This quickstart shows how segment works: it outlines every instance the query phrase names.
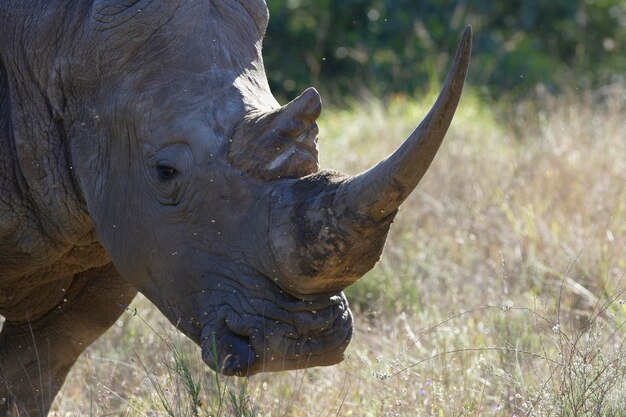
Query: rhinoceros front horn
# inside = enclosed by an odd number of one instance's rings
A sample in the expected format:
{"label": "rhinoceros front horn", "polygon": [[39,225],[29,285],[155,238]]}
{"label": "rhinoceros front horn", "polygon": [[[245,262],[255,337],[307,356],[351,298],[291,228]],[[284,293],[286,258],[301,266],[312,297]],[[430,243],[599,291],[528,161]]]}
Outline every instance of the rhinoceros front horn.
{"label": "rhinoceros front horn", "polygon": [[380,220],[393,213],[415,188],[429,167],[437,152],[451,122],[461,95],[470,59],[472,38],[471,26],[465,30],[452,67],[436,102],[426,117],[399,148],[393,154],[370,169],[352,178],[348,186],[344,188],[343,201],[357,211],[366,213],[373,219]]}
{"label": "rhinoceros front horn", "polygon": [[334,172],[324,171],[296,180],[284,190],[274,193],[270,222],[272,226],[270,244],[273,260],[272,275],[277,284],[293,295],[301,297],[339,291],[356,281],[374,266],[381,256],[390,225],[398,208],[416,186],[429,167],[451,122],[461,95],[470,59],[472,31],[469,26],[465,31],[452,67],[436,102],[427,116],[409,137],[393,154],[370,169],[354,177],[348,177]]}

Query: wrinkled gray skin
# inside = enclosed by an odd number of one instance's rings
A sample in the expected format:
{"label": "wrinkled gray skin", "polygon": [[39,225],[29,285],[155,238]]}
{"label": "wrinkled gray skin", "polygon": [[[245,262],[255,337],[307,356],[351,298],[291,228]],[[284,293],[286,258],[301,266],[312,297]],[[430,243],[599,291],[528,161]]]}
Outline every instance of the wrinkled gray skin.
{"label": "wrinkled gray skin", "polygon": [[316,119],[321,110],[320,97],[312,88],[282,109],[269,91],[261,57],[261,42],[269,17],[263,0],[218,1],[82,0],[34,1],[3,0],[0,4],[0,313],[6,320],[0,334],[0,416],[45,415],[77,356],[118,318],[138,290],[151,300],[171,322],[201,347],[206,364],[225,375],[243,375],[333,364],[341,361],[352,332],[352,318],[341,290],[366,273],[379,259],[392,218],[427,169],[442,140],[460,96],[470,54],[471,34],[468,28],[442,93],[430,114],[395,154],[356,178],[318,169]]}

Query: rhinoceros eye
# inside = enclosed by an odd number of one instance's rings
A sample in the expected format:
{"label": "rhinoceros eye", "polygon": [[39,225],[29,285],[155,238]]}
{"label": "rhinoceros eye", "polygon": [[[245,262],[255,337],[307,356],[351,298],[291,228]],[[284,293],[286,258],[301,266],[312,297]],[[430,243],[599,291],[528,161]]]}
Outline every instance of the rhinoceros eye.
{"label": "rhinoceros eye", "polygon": [[160,163],[159,163],[156,168],[159,179],[163,181],[166,181],[174,178],[178,172],[176,169],[166,164]]}
{"label": "rhinoceros eye", "polygon": [[146,158],[147,166],[146,176],[148,181],[150,193],[156,201],[165,206],[177,206],[185,196],[190,182],[195,178],[194,157],[189,145],[182,143],[175,143],[166,146]]}

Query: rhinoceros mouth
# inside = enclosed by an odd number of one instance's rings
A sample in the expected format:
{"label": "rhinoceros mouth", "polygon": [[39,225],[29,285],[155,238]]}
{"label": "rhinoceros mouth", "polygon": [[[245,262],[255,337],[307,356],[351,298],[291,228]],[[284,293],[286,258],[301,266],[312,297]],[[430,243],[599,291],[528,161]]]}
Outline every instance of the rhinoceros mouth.
{"label": "rhinoceros mouth", "polygon": [[[250,288],[239,281],[220,284],[219,303],[208,308],[202,325],[201,346],[203,359],[209,367],[227,376],[248,376],[262,372],[280,371],[335,364],[343,359],[343,353],[351,340],[352,332],[352,318],[345,296],[341,293],[304,301],[295,298],[285,293],[267,279],[259,277],[259,284]],[[266,291],[271,287],[271,292]]]}

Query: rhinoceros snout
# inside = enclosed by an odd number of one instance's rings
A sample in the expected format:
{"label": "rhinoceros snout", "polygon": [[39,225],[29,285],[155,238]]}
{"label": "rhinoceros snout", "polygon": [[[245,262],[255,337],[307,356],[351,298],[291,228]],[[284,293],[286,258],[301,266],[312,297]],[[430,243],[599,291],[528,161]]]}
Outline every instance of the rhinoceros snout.
{"label": "rhinoceros snout", "polygon": [[211,368],[227,376],[249,376],[257,373],[298,369],[307,367],[332,365],[340,362],[352,336],[352,318],[345,296],[341,294],[321,297],[317,300],[302,301],[281,293],[281,297],[271,303],[264,299],[233,293],[221,301],[226,303],[212,312],[202,328],[201,343],[203,360]]}

